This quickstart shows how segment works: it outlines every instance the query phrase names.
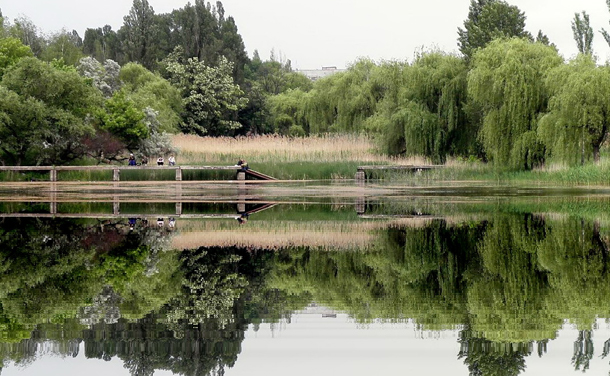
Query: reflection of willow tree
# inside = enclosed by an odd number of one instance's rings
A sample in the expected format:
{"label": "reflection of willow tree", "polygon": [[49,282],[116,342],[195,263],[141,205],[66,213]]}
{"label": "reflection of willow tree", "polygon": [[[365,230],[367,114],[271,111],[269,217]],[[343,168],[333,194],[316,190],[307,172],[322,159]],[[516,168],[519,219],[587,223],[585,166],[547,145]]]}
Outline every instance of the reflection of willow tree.
{"label": "reflection of willow tree", "polygon": [[592,329],[598,316],[609,317],[610,285],[608,241],[600,232],[599,224],[571,218],[553,221],[549,228],[549,234],[540,245],[538,254],[540,264],[550,271],[549,280],[553,293],[552,305],[548,309],[561,312],[562,317],[567,317],[579,327],[579,333],[574,345],[574,353],[572,362],[576,370],[585,370],[589,368],[589,362],[592,358],[594,351],[592,339]]}
{"label": "reflection of willow tree", "polygon": [[359,320],[364,321],[380,318],[392,320],[410,317],[429,328],[451,327],[461,322],[465,313],[465,282],[463,276],[470,258],[475,256],[475,245],[483,226],[449,226],[443,221],[435,221],[425,228],[392,228],[387,230],[379,243],[365,252],[320,252],[306,250],[278,256],[278,267],[269,282],[271,286],[293,293],[309,293],[317,301],[347,311]]}
{"label": "reflection of willow tree", "polygon": [[[480,333],[483,337],[491,340],[511,342],[524,342],[554,338],[556,331],[562,324],[562,317],[555,316],[556,312],[547,312],[547,302],[550,291],[547,272],[540,267],[537,261],[537,252],[539,243],[546,235],[544,221],[538,217],[530,215],[497,216],[488,228],[479,246],[482,263],[482,268],[470,277],[468,288],[468,304],[472,330]],[[541,316],[536,312],[546,312]]]}

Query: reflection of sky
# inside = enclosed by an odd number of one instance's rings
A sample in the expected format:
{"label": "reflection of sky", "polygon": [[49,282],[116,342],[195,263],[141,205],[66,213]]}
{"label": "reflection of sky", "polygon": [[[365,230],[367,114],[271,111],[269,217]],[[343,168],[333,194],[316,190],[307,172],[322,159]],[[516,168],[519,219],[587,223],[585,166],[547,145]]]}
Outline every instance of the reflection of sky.
{"label": "reflection of sky", "polygon": [[[462,359],[457,359],[459,348],[458,331],[447,331],[436,333],[416,331],[412,324],[378,324],[362,325],[355,323],[345,315],[340,314],[335,318],[323,318],[318,314],[298,314],[293,316],[290,324],[264,324],[255,332],[251,325],[242,344],[242,350],[234,367],[225,371],[225,376],[259,375],[275,376],[374,375],[469,375]],[[2,375],[83,375],[90,376],[129,375],[128,370],[123,367],[123,361],[115,358],[107,362],[102,360],[85,358],[83,344],[76,358],[62,358],[43,355],[29,367],[21,368],[9,365],[2,371]],[[526,359],[526,371],[520,375],[571,375],[580,374],[571,364],[573,345],[579,332],[568,326],[559,332],[559,337],[548,344],[548,352],[540,359],[535,352]],[[601,319],[593,337],[595,352],[586,376],[608,375],[610,358],[601,359],[604,342],[610,337],[610,329]],[[172,375],[167,371],[157,371],[154,375]]]}

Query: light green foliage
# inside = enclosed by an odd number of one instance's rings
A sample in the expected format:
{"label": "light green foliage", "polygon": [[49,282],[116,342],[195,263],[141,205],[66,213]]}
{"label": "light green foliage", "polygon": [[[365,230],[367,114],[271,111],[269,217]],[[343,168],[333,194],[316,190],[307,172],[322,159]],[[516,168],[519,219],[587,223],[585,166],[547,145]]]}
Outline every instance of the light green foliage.
{"label": "light green foliage", "polygon": [[606,67],[598,67],[591,55],[580,55],[568,64],[557,67],[549,73],[546,83],[552,95],[549,104],[549,112],[541,118],[538,132],[547,147],[548,156],[554,160],[564,162],[571,165],[582,163],[587,159],[599,160],[600,148],[607,136],[610,122],[610,69]]}
{"label": "light green foliage", "polygon": [[492,42],[484,49],[474,55],[471,70],[468,77],[468,97],[482,110],[483,120],[480,137],[486,155],[498,168],[529,169],[543,162],[543,150],[536,133],[539,115],[546,110],[549,95],[544,81],[549,71],[563,63],[555,48],[521,39],[514,38],[509,40],[497,40]]}
{"label": "light green foliage", "polygon": [[466,97],[466,66],[462,59],[457,57],[438,52],[433,52],[420,55],[406,72],[405,83],[401,90],[399,105],[391,118],[399,130],[402,125],[405,133],[405,152],[407,156],[422,155],[430,158],[436,162],[444,162],[446,156],[451,154],[466,153],[471,142],[474,132],[468,128],[465,114],[462,107]]}
{"label": "light green foliage", "polygon": [[179,48],[165,60],[166,70],[172,83],[181,90],[184,109],[183,117],[180,125],[182,132],[213,136],[230,134],[242,126],[237,120],[238,111],[246,106],[247,100],[239,86],[235,84],[231,75],[232,69],[232,64],[222,57],[217,67],[208,66],[194,58],[183,59],[181,50]]}
{"label": "light green foliage", "polygon": [[142,66],[136,63],[129,63],[121,68],[119,78],[123,85],[123,90],[139,109],[151,108],[157,112],[156,118],[159,124],[157,132],[166,132],[173,133],[177,132],[180,119],[180,113],[182,110],[182,101],[179,90],[159,75],[151,72]]}
{"label": "light green foliage", "polygon": [[580,14],[576,13],[572,22],[571,25],[573,33],[574,39],[576,42],[579,53],[584,54],[593,54],[592,48],[593,36],[594,36],[592,27],[590,25],[589,16],[584,10],[582,13],[582,19]]}
{"label": "light green foliage", "polygon": [[23,45],[19,39],[10,37],[5,38],[0,38],[0,78],[1,78],[5,70],[10,66],[16,63],[19,59],[33,55],[30,48],[27,46]]}
{"label": "light green foliage", "polygon": [[474,53],[479,49],[483,48],[494,39],[515,37],[532,39],[532,37],[525,29],[525,17],[524,13],[520,11],[518,7],[511,5],[504,1],[496,0],[471,0],[468,17],[464,22],[464,29],[458,27],[458,44],[461,52],[467,59],[471,59]]}
{"label": "light green foliage", "polygon": [[306,127],[307,121],[305,118],[305,113],[308,94],[298,89],[293,90],[289,90],[281,94],[269,97],[267,100],[267,107],[274,126],[274,131],[281,134],[286,134],[292,125],[298,125],[302,127]]}
{"label": "light green foliage", "polygon": [[144,122],[145,115],[142,110],[139,110],[131,100],[130,100],[122,90],[116,93],[109,99],[105,102],[105,108],[97,111],[96,115],[100,128],[108,131],[121,139],[129,150],[135,149],[141,139],[145,139],[150,135],[150,131]]}
{"label": "light green foliage", "polygon": [[0,115],[0,124],[2,159],[6,164],[61,164],[81,157],[84,152],[79,141],[82,137],[94,131],[86,119],[93,106],[97,105],[100,99],[95,89],[90,86],[73,70],[56,69],[50,64],[42,62],[34,58],[23,58],[5,73],[0,84],[5,94],[0,97],[3,103]]}

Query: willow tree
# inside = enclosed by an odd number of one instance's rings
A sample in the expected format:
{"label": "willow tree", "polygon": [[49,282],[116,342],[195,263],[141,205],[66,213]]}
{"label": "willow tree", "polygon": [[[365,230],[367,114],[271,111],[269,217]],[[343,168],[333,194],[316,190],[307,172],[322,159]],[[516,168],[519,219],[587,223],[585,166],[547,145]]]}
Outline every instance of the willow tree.
{"label": "willow tree", "polygon": [[366,119],[374,114],[376,109],[377,99],[373,94],[373,82],[371,78],[379,67],[372,61],[364,58],[351,66],[347,71],[324,78],[315,82],[313,89],[310,93],[307,109],[307,117],[313,131],[319,131],[362,132],[365,127]]}
{"label": "willow tree", "polygon": [[399,92],[398,105],[390,115],[387,132],[388,139],[400,139],[400,133],[404,134],[404,144],[401,152],[408,156],[417,155],[428,157],[437,162],[443,162],[448,155],[467,148],[460,145],[464,141],[457,141],[463,138],[468,138],[467,121],[462,105],[466,100],[467,67],[463,59],[440,52],[422,53],[409,68],[404,70],[404,84]]}
{"label": "willow tree", "polygon": [[595,162],[599,161],[599,154],[602,143],[606,140],[610,123],[610,69],[606,67],[598,67],[595,63],[593,56],[581,54],[569,64],[560,66],[551,71],[546,81],[548,87],[552,95],[549,105],[549,112],[540,120],[539,135],[547,147],[548,156],[556,160],[573,165],[578,163],[583,164],[585,160],[592,157]]}
{"label": "willow tree", "polygon": [[468,94],[473,103],[481,108],[483,116],[483,122],[479,135],[486,156],[498,167],[508,167],[514,169],[530,169],[543,161],[544,153],[543,146],[537,137],[537,127],[539,115],[546,111],[549,97],[545,82],[545,78],[550,70],[562,64],[562,59],[554,48],[540,43],[536,43],[521,39],[514,38],[507,40],[495,40],[474,55],[471,70],[468,77]]}

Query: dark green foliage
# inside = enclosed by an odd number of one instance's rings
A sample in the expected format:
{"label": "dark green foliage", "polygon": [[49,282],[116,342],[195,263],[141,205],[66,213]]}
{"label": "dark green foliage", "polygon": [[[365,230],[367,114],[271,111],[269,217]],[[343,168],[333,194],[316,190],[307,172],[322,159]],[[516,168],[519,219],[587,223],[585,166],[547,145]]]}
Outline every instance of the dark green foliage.
{"label": "dark green foliage", "polygon": [[477,50],[483,48],[494,39],[515,37],[532,39],[532,37],[525,29],[525,15],[517,7],[500,0],[471,0],[468,17],[464,22],[464,29],[458,27],[458,45],[461,53],[469,60]]}

